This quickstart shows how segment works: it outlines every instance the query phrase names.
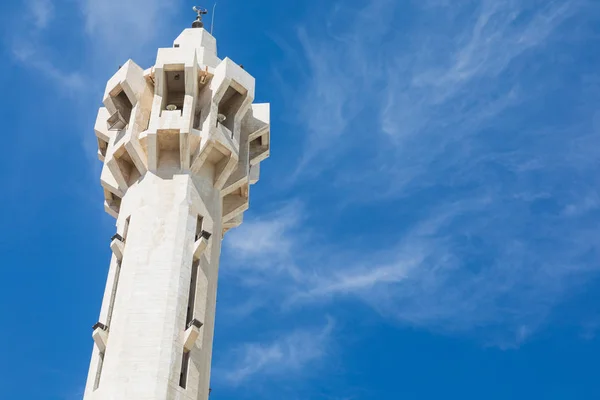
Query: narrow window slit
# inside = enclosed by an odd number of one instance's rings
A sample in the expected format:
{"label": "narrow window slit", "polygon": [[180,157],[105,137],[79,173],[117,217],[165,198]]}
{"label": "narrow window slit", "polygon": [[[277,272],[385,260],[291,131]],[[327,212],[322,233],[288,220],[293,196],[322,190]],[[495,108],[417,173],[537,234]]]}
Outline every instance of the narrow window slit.
{"label": "narrow window slit", "polygon": [[[185,325],[184,330],[188,329],[189,325],[194,319],[194,310],[197,285],[197,280],[199,268],[199,260],[195,260],[192,264],[189,290]],[[179,384],[179,386],[185,389],[187,384],[187,378],[190,360],[191,351],[187,351],[184,347],[183,352],[181,370]],[[203,219],[200,215],[197,219],[195,235],[194,240],[198,240],[201,235],[203,223]]]}
{"label": "narrow window slit", "polygon": [[181,388],[185,389],[187,384],[187,378],[189,366],[190,358],[190,353],[192,352],[186,352],[184,351],[182,358],[182,363],[180,376],[179,385]]}
{"label": "narrow window slit", "polygon": [[194,115],[193,129],[199,130],[201,127],[201,110],[197,110]]}
{"label": "narrow window slit", "polygon": [[188,302],[185,327],[187,329],[190,323],[194,318],[194,311],[195,299],[197,283],[197,279],[199,264],[199,260],[193,262],[192,269]]}
{"label": "narrow window slit", "polygon": [[[106,322],[106,326],[110,329],[114,308],[120,276],[122,264],[122,259],[117,261],[114,279],[110,298],[109,303],[109,307]],[[123,235],[121,236],[117,234],[114,236],[120,236],[124,244],[126,244],[131,215],[126,219],[123,231]]]}
{"label": "narrow window slit", "polygon": [[195,241],[199,240],[201,237],[201,236],[203,229],[203,217],[199,216],[197,219],[197,222],[195,234]]}
{"label": "narrow window slit", "polygon": [[123,239],[125,240],[127,238],[128,232],[131,216],[130,216],[126,219],[123,231]]}
{"label": "narrow window slit", "polygon": [[[118,286],[121,272],[122,260],[118,260],[115,267],[115,273],[109,301],[109,306],[105,325],[106,329],[110,329],[111,324],[113,315]],[[93,390],[98,389],[102,373],[103,366],[105,354],[106,349],[105,351],[99,353],[99,358],[94,384]],[[125,222],[124,230],[123,231],[123,235],[116,234],[113,238],[119,236],[123,242],[126,242],[130,220],[131,217],[128,217]]]}

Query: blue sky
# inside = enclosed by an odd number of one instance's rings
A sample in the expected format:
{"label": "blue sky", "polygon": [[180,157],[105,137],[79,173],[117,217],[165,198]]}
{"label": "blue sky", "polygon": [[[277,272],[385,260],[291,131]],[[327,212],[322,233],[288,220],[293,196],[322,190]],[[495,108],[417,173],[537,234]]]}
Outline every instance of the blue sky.
{"label": "blue sky", "polygon": [[[243,1],[223,0],[217,6],[215,31],[220,54],[243,64],[257,79],[256,101],[272,104],[272,157],[264,163],[243,225],[226,236],[220,276],[211,400],[252,399],[599,399],[597,361],[600,357],[600,234],[600,3],[589,0],[503,0]],[[152,66],[158,47],[166,47],[194,19],[190,3],[164,0],[31,0],[2,3],[2,132],[0,232],[0,400],[81,399],[92,345],[90,328],[97,319],[110,256],[109,239],[114,232],[114,220],[103,212],[93,125],[106,81],[129,57],[144,67]]]}

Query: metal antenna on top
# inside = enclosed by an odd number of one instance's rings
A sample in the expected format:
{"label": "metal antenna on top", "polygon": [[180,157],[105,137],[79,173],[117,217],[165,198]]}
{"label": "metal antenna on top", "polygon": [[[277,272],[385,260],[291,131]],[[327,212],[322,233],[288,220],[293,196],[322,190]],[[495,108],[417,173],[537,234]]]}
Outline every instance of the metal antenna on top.
{"label": "metal antenna on top", "polygon": [[211,35],[213,35],[214,25],[215,11],[217,3],[215,2],[214,6],[213,7],[213,11],[211,25]]}

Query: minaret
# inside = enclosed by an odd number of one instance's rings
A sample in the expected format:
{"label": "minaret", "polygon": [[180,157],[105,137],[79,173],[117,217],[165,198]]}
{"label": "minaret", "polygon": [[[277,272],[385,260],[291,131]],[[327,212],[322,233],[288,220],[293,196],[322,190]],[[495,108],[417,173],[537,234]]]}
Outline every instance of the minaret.
{"label": "minaret", "polygon": [[228,58],[222,60],[217,57],[215,38],[202,27],[201,16],[204,11],[196,9],[198,17],[192,28],[183,30],[171,48],[159,48],[155,66],[144,70],[129,59],[108,82],[95,125],[100,160],[104,162],[101,177],[106,211],[116,218],[116,233],[111,240],[112,256],[99,321],[93,328],[94,346],[84,400],[161,400],[170,399],[203,400],[208,399],[215,314],[217,281],[222,238],[227,231],[242,224],[243,212],[249,207],[249,188],[259,180],[259,163],[270,155],[269,104],[253,104],[255,79],[239,65]]}

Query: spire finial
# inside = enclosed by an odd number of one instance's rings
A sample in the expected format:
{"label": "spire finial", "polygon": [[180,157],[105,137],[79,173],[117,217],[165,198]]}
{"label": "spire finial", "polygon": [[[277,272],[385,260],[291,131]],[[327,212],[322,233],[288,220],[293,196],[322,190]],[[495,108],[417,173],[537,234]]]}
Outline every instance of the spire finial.
{"label": "spire finial", "polygon": [[208,10],[200,7],[194,6],[193,11],[197,13],[197,17],[193,24],[192,23],[192,28],[203,28],[204,26],[203,22],[202,21],[202,15],[204,15],[208,14]]}

